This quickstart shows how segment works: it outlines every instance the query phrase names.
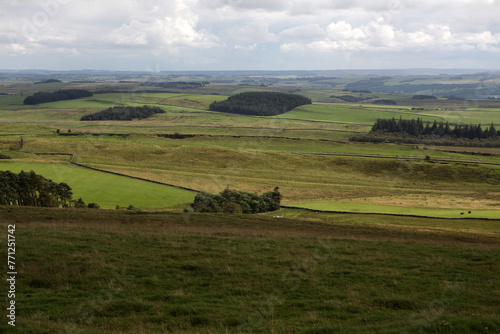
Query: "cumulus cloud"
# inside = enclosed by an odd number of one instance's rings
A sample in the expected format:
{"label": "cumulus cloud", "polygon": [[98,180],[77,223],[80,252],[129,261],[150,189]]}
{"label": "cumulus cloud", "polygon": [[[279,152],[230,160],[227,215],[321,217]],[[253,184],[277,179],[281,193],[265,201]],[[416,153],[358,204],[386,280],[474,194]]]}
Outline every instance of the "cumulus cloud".
{"label": "cumulus cloud", "polygon": [[[33,49],[39,47],[49,40],[59,39],[68,43],[73,42],[75,48],[107,48],[111,45],[137,47],[164,48],[171,47],[175,50],[179,48],[204,48],[216,46],[218,42],[217,36],[197,27],[199,16],[193,12],[191,6],[196,5],[197,0],[179,0],[169,1],[167,5],[159,7],[156,2],[148,0],[143,1],[133,0],[123,2],[114,0],[102,1],[43,0],[39,2],[33,2],[29,0],[21,6],[15,6],[9,10],[14,14],[7,20],[0,24],[0,29],[17,44],[23,45],[25,49]],[[64,38],[60,37],[61,33],[69,36]],[[23,15],[14,15],[18,12]]]}
{"label": "cumulus cloud", "polygon": [[321,28],[319,24],[312,23],[308,24],[286,29],[279,33],[280,38],[290,40],[312,40],[324,37],[325,33],[323,29]]}
{"label": "cumulus cloud", "polygon": [[[378,66],[389,58],[375,60],[378,54],[393,54],[396,59],[400,53],[421,52],[422,63],[427,64],[440,52],[453,52],[453,57],[467,57],[466,52],[473,51],[477,54],[496,54],[500,48],[499,0],[335,0],[170,0],[166,1],[148,0],[6,0],[0,15],[0,55],[4,64],[16,63],[32,54],[33,60],[38,54],[60,56],[72,55],[72,60],[87,64],[86,55],[106,59],[168,59],[189,65],[198,64],[200,49],[214,67],[226,68],[228,59],[249,59],[242,56],[247,52],[267,66],[281,66],[283,58],[293,59],[301,67],[298,53],[315,64],[336,54],[364,53],[366,60]],[[276,59],[272,64],[268,59]],[[245,67],[244,62],[237,67]]]}
{"label": "cumulus cloud", "polygon": [[325,28],[325,37],[308,43],[283,43],[281,49],[285,51],[307,48],[318,51],[329,51],[333,50],[348,51],[358,51],[367,50],[371,51],[390,50],[397,52],[401,51],[438,49],[445,50],[466,50],[477,49],[485,51],[493,51],[500,50],[500,33],[493,33],[489,30],[476,33],[454,33],[449,26],[441,24],[429,24],[417,31],[406,31],[384,23],[382,19],[356,27],[344,21],[333,22]]}
{"label": "cumulus cloud", "polygon": [[278,41],[276,35],[273,33],[269,32],[269,25],[266,21],[257,20],[255,21],[249,22],[245,25],[233,27],[233,28],[228,30],[232,38],[239,41],[249,42],[264,43],[274,42]]}
{"label": "cumulus cloud", "polygon": [[274,11],[281,11],[286,10],[289,4],[289,0],[254,0],[250,1],[246,0],[211,0],[207,1],[208,5],[214,8],[222,8],[220,7],[232,8],[236,10],[251,10]]}

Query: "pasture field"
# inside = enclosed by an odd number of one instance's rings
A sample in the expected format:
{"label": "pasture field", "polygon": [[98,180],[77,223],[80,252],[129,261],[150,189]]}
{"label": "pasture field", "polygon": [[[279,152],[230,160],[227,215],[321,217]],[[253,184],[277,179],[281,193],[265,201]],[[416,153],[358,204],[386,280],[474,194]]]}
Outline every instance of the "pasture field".
{"label": "pasture field", "polygon": [[471,204],[466,201],[456,202],[457,208],[453,209],[436,208],[423,206],[419,207],[398,206],[370,204],[347,202],[336,201],[334,202],[317,202],[299,203],[295,206],[316,210],[342,212],[375,213],[373,212],[379,213],[401,215],[410,215],[426,217],[457,218],[463,217],[470,218],[479,218],[498,219],[498,210],[493,210],[475,209],[469,214],[470,210],[460,211],[460,208],[466,208]]}
{"label": "pasture field", "polygon": [[309,105],[299,107],[290,112],[273,117],[287,119],[296,119],[311,120],[323,122],[333,122],[359,124],[365,125],[371,127],[377,119],[392,118],[415,119],[419,117],[426,121],[432,122],[435,120],[440,122],[443,118],[433,117],[428,117],[420,115],[410,111],[402,111],[401,107],[397,108],[384,110],[357,108],[349,107],[337,107],[336,104],[323,104],[319,105]]}
{"label": "pasture field", "polygon": [[196,193],[189,191],[121,176],[104,173],[92,170],[62,162],[0,161],[0,170],[9,170],[16,173],[23,171],[33,171],[57,183],[64,182],[69,184],[72,189],[74,199],[82,198],[87,203],[98,203],[101,207],[110,209],[116,207],[127,208],[130,204],[139,209],[159,209],[172,208],[192,202]]}
{"label": "pasture field", "polygon": [[[184,139],[172,139],[149,135],[115,136],[75,136],[65,137],[52,134],[42,137],[25,137],[23,151],[17,152],[16,161],[27,163],[35,158],[32,154],[22,152],[76,154],[73,161],[92,167],[113,172],[204,191],[219,192],[227,187],[261,193],[279,186],[284,196],[284,204],[296,206],[311,202],[320,202],[323,210],[335,210],[346,203],[348,207],[373,205],[369,208],[377,212],[402,213],[426,215],[431,213],[442,216],[445,211],[456,214],[462,211],[474,210],[474,214],[481,212],[488,217],[498,218],[499,201],[500,165],[488,165],[483,163],[500,163],[499,158],[486,148],[483,154],[472,154],[467,151],[448,151],[389,144],[371,144],[255,137],[198,136]],[[12,139],[9,146],[19,145],[16,137],[7,137]],[[432,156],[432,161],[425,161],[426,154]],[[137,203],[128,203],[141,208]],[[464,161],[457,164],[453,160]]]}
{"label": "pasture field", "polygon": [[[34,157],[28,153],[63,153],[75,155],[75,161],[93,167],[128,175],[204,191],[218,192],[227,187],[255,192],[268,191],[279,185],[285,197],[284,204],[321,203],[321,207],[337,208],[339,201],[354,206],[370,205],[379,212],[397,213],[411,210],[425,211],[430,204],[438,202],[441,206],[431,210],[449,209],[453,212],[466,210],[488,210],[483,215],[494,218],[499,211],[498,166],[483,163],[500,164],[499,149],[449,149],[430,146],[358,143],[346,142],[347,136],[369,130],[368,123],[388,113],[410,118],[416,116],[413,112],[397,109],[367,110],[327,104],[306,106],[277,117],[253,117],[210,112],[203,109],[189,109],[185,104],[208,103],[214,96],[209,96],[168,93],[147,93],[120,94],[99,94],[102,108],[113,104],[140,105],[148,102],[164,107],[167,112],[144,120],[125,122],[79,122],[80,116],[99,109],[88,107],[97,101],[92,98],[43,104],[33,109],[0,111],[0,120],[5,120],[0,128],[5,130],[0,146],[11,151],[20,148],[19,137],[23,136],[24,146],[21,152],[11,152],[14,158],[26,162]],[[193,134],[197,136],[180,139],[160,138],[156,134]],[[70,129],[79,136],[56,136],[55,128]],[[90,132],[123,134],[125,136],[85,135]],[[413,195],[413,200],[397,201],[406,194]],[[103,205],[110,208],[122,204],[105,201]],[[129,203],[137,207],[154,208],[141,203]],[[463,183],[470,185],[464,190]]]}
{"label": "pasture field", "polygon": [[[285,219],[274,219],[268,215],[214,215],[159,213],[138,213],[114,210],[16,208],[0,207],[0,225],[5,231],[8,224],[15,224],[17,277],[16,286],[16,332],[23,333],[282,333],[490,333],[500,329],[497,286],[500,257],[499,221],[461,220],[454,221],[368,215],[317,214],[295,210],[284,210]],[[0,329],[8,330],[5,321],[0,324]],[[6,262],[4,251],[0,256]]]}

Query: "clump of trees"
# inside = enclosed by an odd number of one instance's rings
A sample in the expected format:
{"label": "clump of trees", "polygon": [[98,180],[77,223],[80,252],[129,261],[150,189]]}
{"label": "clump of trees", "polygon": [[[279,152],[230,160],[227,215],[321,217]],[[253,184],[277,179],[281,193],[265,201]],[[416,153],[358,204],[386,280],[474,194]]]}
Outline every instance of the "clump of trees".
{"label": "clump of trees", "polygon": [[432,95],[415,95],[411,97],[413,98],[412,99],[418,100],[422,100],[429,99],[437,100],[437,97]]}
{"label": "clump of trees", "polygon": [[500,147],[500,130],[497,131],[493,123],[488,127],[483,128],[480,124],[457,124],[452,127],[448,122],[424,122],[421,118],[408,120],[391,118],[393,119],[381,119],[377,120],[368,134],[364,135],[352,136],[350,141],[369,142],[392,142],[413,144],[418,143],[433,145],[460,146],[485,147]]}
{"label": "clump of trees", "polygon": [[449,137],[475,139],[490,138],[500,136],[500,131],[497,131],[493,123],[483,131],[481,124],[475,124],[455,125],[453,130],[448,122],[440,122],[434,121],[431,126],[431,122],[423,122],[421,118],[416,119],[406,120],[401,118],[397,120],[394,118],[390,119],[378,119],[372,127],[371,132],[402,133],[413,136],[430,135],[436,137]]}
{"label": "clump of trees", "polygon": [[229,113],[249,115],[268,116],[283,114],[301,105],[312,104],[312,100],[300,95],[275,92],[246,92],[231,96],[226,100],[218,102],[214,102],[209,106],[209,110],[214,111]]}
{"label": "clump of trees", "polygon": [[44,103],[53,102],[64,100],[71,100],[86,97],[90,97],[94,95],[90,91],[81,89],[68,89],[66,90],[60,90],[53,92],[38,92],[33,95],[26,97],[23,103],[26,105],[32,105]]}
{"label": "clump of trees", "polygon": [[112,120],[118,120],[122,121],[125,120],[129,121],[133,119],[142,119],[147,118],[155,114],[160,113],[166,113],[163,109],[159,107],[154,107],[145,105],[141,107],[123,106],[117,106],[106,109],[96,113],[84,116],[81,119],[81,121],[89,121]]}
{"label": "clump of trees", "polygon": [[379,99],[375,100],[372,100],[373,104],[382,105],[397,105],[397,102],[393,100],[387,99]]}
{"label": "clump of trees", "polygon": [[227,189],[218,194],[214,194],[203,192],[197,194],[191,206],[195,212],[216,213],[243,213],[248,214],[255,213],[259,213],[279,210],[282,196],[277,186],[273,191],[265,193],[261,195],[246,192]]}
{"label": "clump of trees", "polygon": [[70,187],[65,183],[56,183],[39,175],[32,171],[28,172],[21,171],[19,174],[9,171],[0,171],[0,205],[30,206],[39,207],[68,207],[72,206],[84,208],[85,204],[81,198],[75,201],[71,198],[73,194]]}
{"label": "clump of trees", "polygon": [[146,82],[141,84],[141,86],[159,87],[163,88],[172,89],[182,89],[182,90],[199,88],[204,86],[204,85],[210,83],[208,82]]}
{"label": "clump of trees", "polygon": [[350,95],[343,95],[341,96],[329,96],[332,98],[336,98],[346,102],[351,102],[355,103],[360,102],[366,100],[366,98],[361,97],[357,97]]}
{"label": "clump of trees", "polygon": [[34,84],[39,84],[54,83],[60,83],[63,81],[56,79],[46,79],[48,80],[44,80],[39,82],[35,82]]}

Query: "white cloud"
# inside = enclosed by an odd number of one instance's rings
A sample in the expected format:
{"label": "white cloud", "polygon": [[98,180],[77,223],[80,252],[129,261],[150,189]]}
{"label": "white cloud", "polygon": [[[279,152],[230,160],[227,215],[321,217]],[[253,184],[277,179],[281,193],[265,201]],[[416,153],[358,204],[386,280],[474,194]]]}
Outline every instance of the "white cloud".
{"label": "white cloud", "polygon": [[256,50],[258,46],[257,45],[255,42],[254,44],[248,45],[235,45],[234,49],[235,48],[237,50],[242,50],[251,51]]}
{"label": "white cloud", "polygon": [[147,33],[143,30],[148,28],[146,24],[141,23],[136,20],[132,20],[129,24],[124,24],[119,28],[112,30],[107,37],[108,41],[111,43],[123,45],[144,45],[148,44]]}
{"label": "white cloud", "polygon": [[329,51],[333,50],[348,51],[359,51],[364,50],[373,51],[390,50],[394,52],[416,50],[430,50],[434,49],[449,50],[466,50],[477,49],[485,51],[493,51],[500,50],[500,33],[495,34],[490,31],[484,31],[477,33],[453,33],[449,26],[441,24],[430,24],[416,31],[405,31],[384,23],[382,19],[356,27],[344,21],[332,22],[325,30],[325,37],[308,43],[283,43],[280,50],[287,51],[307,48],[318,51]]}
{"label": "white cloud", "polygon": [[[0,55],[5,68],[37,55],[63,59],[70,54],[72,67],[101,60],[100,65],[132,64],[132,59],[137,62],[171,62],[175,58],[176,64],[198,65],[201,50],[214,68],[227,68],[229,60],[235,63],[250,59],[256,68],[259,61],[267,67],[280,67],[286,61],[296,61],[298,69],[307,61],[313,66],[320,66],[319,60],[326,64],[336,53],[363,56],[364,62],[378,66],[391,57],[377,59],[382,53],[406,61],[400,54],[420,53],[418,58],[424,64],[430,64],[445,52],[447,56],[456,58],[482,55],[493,58],[500,49],[500,0],[494,0],[302,0],[105,0],[29,0],[17,1],[7,0],[0,13]],[[242,62],[238,67],[246,67]],[[415,66],[413,61],[408,66]]]}
{"label": "white cloud", "polygon": [[325,36],[325,31],[321,28],[319,24],[313,23],[286,29],[280,32],[279,35],[280,38],[290,40],[309,40],[314,39],[321,38]]}
{"label": "white cloud", "polygon": [[207,2],[208,6],[215,8],[231,8],[235,10],[250,10],[273,11],[281,11],[286,10],[289,4],[289,0],[254,0],[250,1],[246,0],[211,0]]}
{"label": "white cloud", "polygon": [[256,21],[249,22],[245,25],[233,27],[233,28],[229,30],[229,35],[234,39],[240,41],[247,42],[264,43],[277,42],[278,40],[274,33],[269,32],[269,25],[267,22],[260,20],[254,20]]}

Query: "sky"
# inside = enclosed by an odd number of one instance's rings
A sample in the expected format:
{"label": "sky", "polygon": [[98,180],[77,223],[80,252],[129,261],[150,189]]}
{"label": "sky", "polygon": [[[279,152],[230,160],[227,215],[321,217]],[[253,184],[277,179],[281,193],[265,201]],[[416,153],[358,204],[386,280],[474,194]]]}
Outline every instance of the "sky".
{"label": "sky", "polygon": [[184,70],[297,70],[455,68],[500,69],[500,0],[0,0],[0,69],[103,70],[148,71],[152,72]]}

